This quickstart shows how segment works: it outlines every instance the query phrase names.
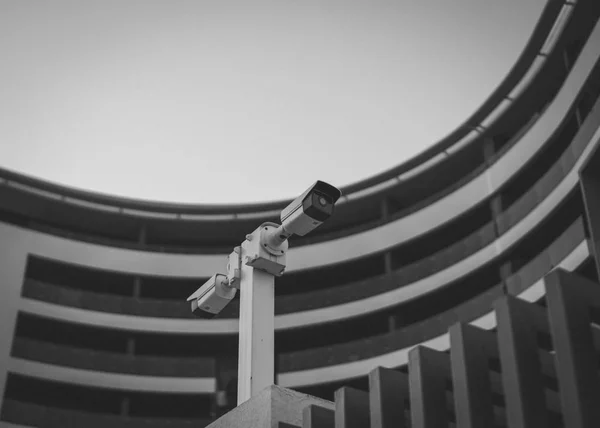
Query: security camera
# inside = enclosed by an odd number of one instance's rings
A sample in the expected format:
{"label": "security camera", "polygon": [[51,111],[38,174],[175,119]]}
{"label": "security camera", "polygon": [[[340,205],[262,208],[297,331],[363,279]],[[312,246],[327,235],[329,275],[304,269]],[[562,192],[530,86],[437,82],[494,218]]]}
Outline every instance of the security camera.
{"label": "security camera", "polygon": [[281,213],[281,223],[284,230],[287,234],[303,236],[310,232],[319,226],[333,214],[334,205],[341,195],[341,191],[335,187],[323,181],[317,181],[284,209]]}
{"label": "security camera", "polygon": [[236,295],[237,289],[229,285],[230,283],[226,275],[219,274],[215,274],[201,287],[186,300],[191,302],[192,313],[197,317],[209,319],[217,315]]}

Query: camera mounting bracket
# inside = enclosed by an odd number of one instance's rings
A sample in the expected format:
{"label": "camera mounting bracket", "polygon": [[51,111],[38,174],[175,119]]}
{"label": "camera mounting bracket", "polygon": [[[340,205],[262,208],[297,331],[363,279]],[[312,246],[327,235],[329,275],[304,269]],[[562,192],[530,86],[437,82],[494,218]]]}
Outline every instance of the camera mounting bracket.
{"label": "camera mounting bracket", "polygon": [[289,243],[286,240],[277,247],[271,245],[269,239],[269,235],[274,232],[280,227],[275,223],[267,222],[258,227],[253,233],[246,236],[244,260],[245,264],[275,276],[280,276],[284,273],[286,266],[286,255]]}
{"label": "camera mounting bracket", "polygon": [[228,257],[227,270],[227,275],[228,285],[239,290],[240,289],[241,275],[241,246],[236,246],[233,251]]}

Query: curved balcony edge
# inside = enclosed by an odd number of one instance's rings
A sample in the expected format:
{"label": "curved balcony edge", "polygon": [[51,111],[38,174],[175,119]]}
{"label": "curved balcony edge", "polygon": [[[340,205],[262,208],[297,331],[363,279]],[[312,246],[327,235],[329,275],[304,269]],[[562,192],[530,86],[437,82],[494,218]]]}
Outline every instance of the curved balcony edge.
{"label": "curved balcony edge", "polygon": [[215,378],[192,378],[148,376],[140,376],[127,374],[85,370],[51,364],[46,364],[19,358],[11,357],[8,361],[7,371],[22,375],[37,378],[70,384],[87,386],[92,385],[103,388],[134,391],[185,393],[200,393],[209,394],[215,392],[216,382]]}
{"label": "curved balcony edge", "polygon": [[183,373],[185,377],[202,379],[215,377],[215,371],[216,357],[207,357],[199,356],[181,358],[122,354],[108,351],[92,350],[55,344],[40,340],[23,337],[14,337],[11,354],[12,357],[40,363],[67,367],[75,369],[140,376],[180,378]]}

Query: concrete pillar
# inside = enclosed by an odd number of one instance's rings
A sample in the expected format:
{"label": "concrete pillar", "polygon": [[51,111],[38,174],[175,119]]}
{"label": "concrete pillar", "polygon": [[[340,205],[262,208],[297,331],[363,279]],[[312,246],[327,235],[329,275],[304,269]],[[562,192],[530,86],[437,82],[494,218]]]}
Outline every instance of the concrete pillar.
{"label": "concrete pillar", "polygon": [[130,401],[129,397],[123,397],[121,401],[121,405],[120,414],[121,416],[125,417],[129,416],[130,402]]}
{"label": "concrete pillar", "polygon": [[411,422],[413,428],[444,428],[448,427],[450,420],[446,398],[446,390],[447,380],[451,377],[450,356],[443,352],[422,346],[417,346],[409,351],[409,360],[408,364],[409,370],[409,387]]}
{"label": "concrete pillar", "polygon": [[370,419],[370,428],[408,428],[405,417],[406,405],[409,399],[409,382],[407,374],[395,370],[379,367],[369,372],[369,397]]}
{"label": "concrete pillar", "polygon": [[133,337],[129,337],[127,340],[127,347],[126,351],[128,356],[133,356],[135,353],[135,338]]}
{"label": "concrete pillar", "polygon": [[388,318],[388,331],[391,333],[395,331],[397,327],[396,320],[396,316],[394,315],[390,315]]}
{"label": "concrete pillar", "polygon": [[503,209],[502,199],[500,194],[495,195],[490,201],[490,208],[494,225],[495,237],[499,237],[501,234],[500,228],[498,223],[498,219],[502,213]]}
{"label": "concrete pillar", "polygon": [[587,226],[589,234],[589,248],[594,260],[599,278],[600,278],[600,174],[599,170],[600,164],[600,152],[597,151],[591,159],[580,169],[580,187],[583,196],[585,209]]}
{"label": "concrete pillar", "polygon": [[504,295],[505,294],[507,294],[507,285],[506,287],[507,280],[513,273],[512,265],[512,261],[508,260],[500,266],[500,275],[503,286]]}
{"label": "concrete pillar", "polygon": [[565,68],[565,69],[567,72],[568,73],[571,69],[571,62],[568,56],[568,53],[566,49],[564,50],[563,51],[563,60]]}
{"label": "concrete pillar", "polygon": [[452,326],[449,331],[451,347],[451,366],[452,372],[456,425],[463,428],[495,427],[495,420],[493,402],[493,394],[489,368],[490,356],[497,358],[498,350],[496,335],[492,332],[466,324],[459,323]]}
{"label": "concrete pillar", "polygon": [[[133,286],[133,296],[135,299],[139,299],[141,294],[141,277],[135,275]],[[131,335],[127,340],[127,355],[133,356],[135,353],[135,338]]]}
{"label": "concrete pillar", "polygon": [[[392,274],[392,259],[390,250],[383,253],[384,257],[384,267],[386,276]],[[394,332],[397,327],[396,319],[396,315],[390,315],[388,318],[388,332]]]}
{"label": "concrete pillar", "polygon": [[390,274],[392,271],[392,262],[391,253],[390,251],[386,251],[385,253],[384,251],[384,262],[385,272],[386,274]]}
{"label": "concrete pillar", "polygon": [[385,196],[381,201],[381,217],[384,221],[388,219],[389,215],[389,203],[387,198]]}
{"label": "concrete pillar", "polygon": [[343,387],[335,391],[334,423],[336,428],[361,428],[368,427],[370,423],[369,393],[358,389],[347,387]]}
{"label": "concrete pillar", "polygon": [[484,160],[489,167],[492,163],[492,159],[495,153],[494,142],[493,138],[487,137],[486,137],[483,144],[483,148]]}
{"label": "concrete pillar", "polygon": [[138,240],[139,244],[145,245],[147,241],[147,228],[146,224],[142,224],[140,228]]}
{"label": "concrete pillar", "polygon": [[141,277],[137,276],[135,277],[134,278],[133,293],[133,297],[136,299],[140,298],[141,292]]}
{"label": "concrete pillar", "polygon": [[575,109],[575,113],[578,129],[581,127],[582,123],[582,119],[580,109],[578,105]]}
{"label": "concrete pillar", "polygon": [[[490,209],[492,217],[494,223],[495,233],[497,237],[500,235],[499,228],[497,223],[497,219],[502,212],[502,201],[501,196],[498,194],[490,199]],[[494,140],[487,136],[484,140],[483,149],[484,159],[486,164],[488,168],[492,165],[494,154],[495,156]]]}
{"label": "concrete pillar", "polygon": [[22,285],[23,284],[27,259],[27,241],[28,233],[18,228],[0,223],[0,276],[2,280],[0,292],[0,409],[3,402],[11,349],[18,311]]}
{"label": "concrete pillar", "polygon": [[536,428],[549,426],[545,397],[543,377],[540,360],[540,353],[537,342],[538,331],[534,320],[537,312],[542,309],[538,306],[513,297],[506,296],[495,301],[493,305],[495,310],[498,325],[497,330],[501,368],[501,372],[508,426],[523,428]]}

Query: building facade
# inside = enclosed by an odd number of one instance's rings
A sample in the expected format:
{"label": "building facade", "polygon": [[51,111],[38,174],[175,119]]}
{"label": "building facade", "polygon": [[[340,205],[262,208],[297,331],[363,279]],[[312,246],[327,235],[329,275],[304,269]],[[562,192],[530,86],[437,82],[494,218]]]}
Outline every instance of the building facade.
{"label": "building facade", "polygon": [[[582,166],[596,158],[600,135],[600,6],[593,0],[573,2],[549,1],[518,62],[481,107],[448,137],[394,169],[345,188],[331,220],[310,235],[291,239],[287,273],[276,282],[276,378],[279,385],[330,399],[340,385],[364,386],[368,372],[379,366],[401,368],[407,364],[408,350],[421,343],[439,350],[448,350],[448,327],[459,320],[492,330],[495,324],[491,303],[506,293],[536,303],[544,300],[543,276],[558,266],[598,281],[596,252],[579,172]],[[0,385],[0,427],[74,426],[171,427],[204,426],[232,401],[237,365],[238,302],[234,300],[216,320],[194,319],[185,298],[215,272],[224,272],[226,255],[264,221],[276,221],[286,202],[232,206],[199,206],[144,202],[70,189],[4,170],[0,172]]]}

